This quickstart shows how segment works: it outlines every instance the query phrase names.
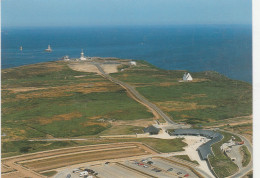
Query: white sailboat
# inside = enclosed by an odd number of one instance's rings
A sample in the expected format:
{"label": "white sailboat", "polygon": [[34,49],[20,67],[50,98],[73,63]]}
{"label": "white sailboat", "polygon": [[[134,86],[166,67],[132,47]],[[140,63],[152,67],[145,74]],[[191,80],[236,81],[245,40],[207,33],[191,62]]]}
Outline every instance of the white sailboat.
{"label": "white sailboat", "polygon": [[21,47],[20,45],[20,51],[24,50],[23,49],[22,45]]}
{"label": "white sailboat", "polygon": [[44,50],[47,52],[52,52],[52,50],[50,46],[49,44],[47,49]]}

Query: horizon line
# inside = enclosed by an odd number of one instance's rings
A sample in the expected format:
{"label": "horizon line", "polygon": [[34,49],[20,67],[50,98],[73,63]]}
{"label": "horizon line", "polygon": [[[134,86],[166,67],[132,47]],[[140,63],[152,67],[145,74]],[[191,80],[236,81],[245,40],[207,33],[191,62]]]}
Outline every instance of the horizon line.
{"label": "horizon line", "polygon": [[222,23],[224,24],[153,24],[149,25],[145,24],[146,25],[141,24],[135,25],[136,24],[126,25],[92,25],[76,26],[78,25],[72,26],[3,26],[2,24],[1,28],[3,29],[4,28],[82,28],[99,27],[164,27],[181,26],[251,26],[251,28],[253,24],[252,23],[246,24],[228,24]]}

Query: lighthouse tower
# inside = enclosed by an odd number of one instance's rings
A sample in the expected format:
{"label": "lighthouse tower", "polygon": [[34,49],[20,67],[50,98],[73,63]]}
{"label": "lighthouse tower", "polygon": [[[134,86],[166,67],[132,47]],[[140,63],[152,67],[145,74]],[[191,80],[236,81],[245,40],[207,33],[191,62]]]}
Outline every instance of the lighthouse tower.
{"label": "lighthouse tower", "polygon": [[82,49],[80,60],[86,60],[86,56],[85,58],[84,53]]}

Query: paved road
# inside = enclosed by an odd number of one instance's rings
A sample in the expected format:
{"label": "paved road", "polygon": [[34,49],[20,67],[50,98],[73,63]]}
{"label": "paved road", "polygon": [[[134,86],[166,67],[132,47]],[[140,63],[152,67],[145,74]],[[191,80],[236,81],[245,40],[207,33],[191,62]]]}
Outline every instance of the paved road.
{"label": "paved road", "polygon": [[133,87],[128,84],[121,81],[112,77],[103,70],[101,66],[97,63],[93,63],[98,69],[101,72],[102,76],[115,83],[120,85],[133,95],[136,99],[145,105],[146,105],[152,109],[169,124],[174,126],[176,128],[181,128],[186,126],[179,124],[178,124],[172,121],[170,117],[165,114],[162,110],[157,107],[157,106],[150,102],[137,92]]}
{"label": "paved road", "polygon": [[253,149],[252,145],[249,140],[248,140],[243,136],[239,134],[231,132],[229,132],[224,130],[222,131],[226,132],[239,136],[244,142],[244,144],[248,149],[251,154],[251,159],[249,164],[245,167],[241,169],[235,174],[231,176],[229,177],[231,178],[235,178],[242,177],[252,170],[253,168],[253,160],[252,162],[253,156]]}

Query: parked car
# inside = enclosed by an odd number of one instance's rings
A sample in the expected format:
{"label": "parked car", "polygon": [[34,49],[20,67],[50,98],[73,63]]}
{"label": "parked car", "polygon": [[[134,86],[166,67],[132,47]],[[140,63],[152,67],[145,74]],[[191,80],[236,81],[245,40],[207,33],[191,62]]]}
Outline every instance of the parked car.
{"label": "parked car", "polygon": [[146,165],[143,166],[144,168],[148,168],[148,166]]}
{"label": "parked car", "polygon": [[151,164],[150,165],[154,163],[152,161],[148,161],[147,164]]}
{"label": "parked car", "polygon": [[166,171],[173,171],[173,168],[170,168]]}
{"label": "parked car", "polygon": [[158,169],[154,172],[161,172],[163,170],[158,170]]}
{"label": "parked car", "polygon": [[84,169],[84,171],[86,171],[92,174],[96,172],[95,171],[91,169],[86,169],[88,168]]}
{"label": "parked car", "polygon": [[111,162],[105,162],[105,164],[109,164]]}
{"label": "parked car", "polygon": [[67,174],[66,178],[71,178],[71,174]]}
{"label": "parked car", "polygon": [[183,172],[178,172],[177,175],[181,175],[182,173]]}
{"label": "parked car", "polygon": [[184,177],[188,177],[190,175],[188,173],[184,175]]}
{"label": "parked car", "polygon": [[78,169],[73,169],[73,173],[76,173],[81,171]]}

